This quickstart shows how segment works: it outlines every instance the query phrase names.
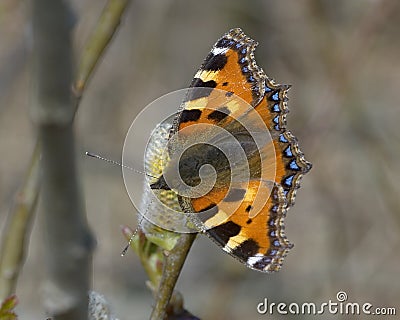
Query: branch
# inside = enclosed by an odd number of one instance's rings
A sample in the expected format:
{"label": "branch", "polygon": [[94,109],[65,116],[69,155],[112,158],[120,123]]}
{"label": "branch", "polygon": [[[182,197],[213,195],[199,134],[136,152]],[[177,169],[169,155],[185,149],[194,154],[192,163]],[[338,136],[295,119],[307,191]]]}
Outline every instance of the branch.
{"label": "branch", "polygon": [[26,254],[25,249],[26,244],[29,239],[30,224],[36,207],[39,191],[39,143],[35,148],[33,159],[28,170],[25,180],[16,198],[13,210],[13,214],[9,216],[9,221],[7,222],[3,236],[2,247],[0,253],[0,302],[15,292],[19,272],[24,262]]}
{"label": "branch", "polygon": [[76,79],[73,89],[77,97],[81,96],[87,82],[103,52],[109,43],[116,31],[121,21],[121,17],[130,1],[128,0],[109,0],[109,1],[104,9],[93,34],[92,34],[83,51],[82,58],[80,62]]}
{"label": "branch", "polygon": [[41,165],[42,175],[41,190],[42,194],[45,237],[45,264],[47,271],[47,277],[44,284],[44,304],[48,313],[56,319],[86,319],[88,315],[88,292],[90,287],[93,239],[88,227],[75,163],[75,144],[72,125],[74,110],[70,92],[73,71],[71,36],[73,15],[66,3],[60,0],[34,0],[32,5],[33,33],[34,42],[33,51],[34,83],[36,84],[34,102],[31,109],[33,120],[37,127],[42,153]]}
{"label": "branch", "polygon": [[[151,289],[155,297],[156,302],[151,315],[151,320],[162,319],[179,319],[179,317],[185,317],[187,313],[183,308],[183,299],[178,293],[174,292],[174,288],[188,253],[197,234],[195,233],[179,233],[164,229],[148,220],[144,216],[148,211],[152,211],[162,217],[164,221],[168,221],[170,212],[165,212],[162,205],[158,205],[158,202],[152,200],[153,192],[148,186],[144,186],[142,197],[142,209],[139,213],[139,226],[138,233],[139,237],[133,237],[126,228],[122,230],[126,238],[130,240],[131,246],[138,255],[148,275],[151,282]],[[161,152],[167,145],[172,123],[163,123],[152,133],[152,137],[147,145],[145,157],[145,164],[146,172],[152,176],[156,176],[163,172],[166,164],[165,154]],[[177,212],[181,212],[178,196],[174,191],[168,190],[160,190],[157,194],[159,201]],[[192,221],[186,221],[188,226]],[[195,319],[195,317],[190,318],[186,317],[186,319]]]}
{"label": "branch", "polygon": [[[174,290],[175,285],[180,273],[187,255],[197,234],[179,234],[153,226],[146,225],[148,234],[139,229],[137,235],[133,237],[133,232],[130,228],[123,226],[122,231],[127,240],[130,241],[131,247],[139,257],[144,268],[149,278],[148,285],[156,299],[156,304],[153,309],[150,320],[166,319],[175,320],[183,319],[190,320],[199,320],[183,308],[183,298],[181,294]],[[158,232],[157,245],[153,242],[156,238],[156,232]]]}
{"label": "branch", "polygon": [[[0,301],[15,292],[16,283],[24,260],[25,254],[24,249],[29,241],[29,235],[30,225],[33,221],[35,211],[37,203],[40,182],[39,173],[40,145],[37,144],[34,152],[31,157],[28,173],[12,208],[9,217],[8,221],[4,229],[2,245],[0,253]],[[95,67],[117,28],[119,23],[110,24],[110,21],[120,21],[122,15],[128,1],[120,1],[110,0],[92,36],[88,41],[77,74],[77,79],[74,83],[79,83],[79,95],[75,94],[74,108],[75,112],[79,106],[80,98]],[[89,48],[97,48],[93,51]]]}
{"label": "branch", "polygon": [[162,275],[156,296],[156,304],[153,309],[150,320],[158,320],[163,319],[167,313],[168,306],[174,291],[175,286],[188,253],[196,237],[197,233],[184,233],[180,235],[176,245],[171,251],[165,251],[165,258]]}

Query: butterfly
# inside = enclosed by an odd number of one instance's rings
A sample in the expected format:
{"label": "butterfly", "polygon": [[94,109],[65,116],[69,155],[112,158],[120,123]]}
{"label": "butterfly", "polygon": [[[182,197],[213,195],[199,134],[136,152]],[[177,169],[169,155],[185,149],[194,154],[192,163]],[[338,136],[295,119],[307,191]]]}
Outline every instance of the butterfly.
{"label": "butterfly", "polygon": [[286,129],[287,101],[287,93],[290,86],[275,83],[256,63],[254,53],[257,43],[243,33],[242,29],[236,28],[231,30],[216,42],[195,75],[182,105],[174,119],[169,136],[168,151],[170,160],[159,177],[149,186],[154,190],[172,190],[176,192],[181,211],[196,217],[193,222],[199,231],[207,235],[225,251],[250,268],[262,272],[273,272],[280,269],[284,258],[293,246],[288,240],[284,231],[284,221],[288,208],[293,207],[302,176],[313,167],[304,157],[293,134]]}

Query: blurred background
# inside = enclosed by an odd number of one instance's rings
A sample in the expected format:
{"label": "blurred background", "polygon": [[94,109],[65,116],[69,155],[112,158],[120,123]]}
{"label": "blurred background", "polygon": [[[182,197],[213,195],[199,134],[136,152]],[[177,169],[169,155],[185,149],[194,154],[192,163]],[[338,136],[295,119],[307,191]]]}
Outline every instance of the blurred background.
{"label": "blurred background", "polygon": [[[123,258],[119,255],[125,244],[119,225],[136,226],[136,212],[126,192],[120,168],[83,156],[87,149],[113,159],[120,160],[125,136],[136,115],[150,102],[168,92],[186,87],[216,40],[232,27],[241,27],[246,34],[260,42],[255,54],[259,66],[279,83],[290,83],[288,127],[299,139],[301,149],[314,167],[304,178],[294,207],[287,213],[286,230],[288,238],[295,244],[279,273],[270,275],[251,271],[224,253],[206,237],[199,237],[192,248],[176,288],[184,295],[186,309],[204,319],[281,319],[278,315],[259,315],[255,307],[265,298],[275,303],[336,301],[336,292],[346,291],[349,301],[397,308],[400,314],[400,168],[398,164],[400,156],[400,2],[379,0],[351,1],[306,0],[292,1],[162,1],[132,1],[117,33],[97,69],[86,91],[75,119],[79,167],[89,222],[97,240],[93,264],[93,288],[107,297],[119,319],[147,319],[154,301],[145,284],[146,276],[133,251]],[[2,229],[26,170],[35,142],[36,131],[30,121],[29,110],[32,89],[31,72],[31,34],[29,1],[1,0],[0,8],[0,225]],[[40,203],[32,231],[27,260],[20,276],[17,291],[20,301],[17,311],[21,319],[45,319],[38,288],[44,277],[41,218]],[[75,0],[70,2],[76,14],[75,51],[77,59],[106,1]],[[324,314],[323,319],[348,319],[352,317]]]}

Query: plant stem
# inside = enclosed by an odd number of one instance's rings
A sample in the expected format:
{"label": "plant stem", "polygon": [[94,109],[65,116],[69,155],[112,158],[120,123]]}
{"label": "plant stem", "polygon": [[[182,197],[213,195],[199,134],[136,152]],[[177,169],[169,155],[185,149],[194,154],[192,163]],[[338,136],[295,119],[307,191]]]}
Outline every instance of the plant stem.
{"label": "plant stem", "polygon": [[174,248],[165,254],[165,261],[162,276],[156,297],[156,302],[151,315],[150,320],[162,320],[165,318],[167,307],[173,293],[174,288],[188,253],[195,239],[197,234],[193,233],[187,233],[180,236]]}
{"label": "plant stem", "polygon": [[29,239],[30,223],[34,214],[37,202],[39,191],[39,158],[40,148],[37,142],[33,155],[32,160],[23,184],[15,200],[14,206],[7,222],[3,236],[4,236],[0,253],[0,302],[15,292],[19,272],[22,267],[26,255],[25,248]]}

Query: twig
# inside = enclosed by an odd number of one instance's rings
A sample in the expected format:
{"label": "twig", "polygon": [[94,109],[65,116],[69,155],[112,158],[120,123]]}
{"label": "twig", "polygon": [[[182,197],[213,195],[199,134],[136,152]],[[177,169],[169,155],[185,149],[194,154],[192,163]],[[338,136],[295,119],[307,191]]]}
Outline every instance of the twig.
{"label": "twig", "polygon": [[26,244],[29,239],[29,234],[30,224],[35,210],[39,192],[39,144],[37,144],[34,151],[32,161],[29,168],[24,182],[16,198],[13,210],[13,214],[9,216],[9,220],[5,227],[4,236],[0,253],[0,302],[15,292],[16,285],[19,273],[25,258],[25,248]]}
{"label": "twig", "polygon": [[167,308],[173,293],[174,289],[176,283],[188,253],[196,237],[196,233],[189,233],[185,234],[181,234],[173,250],[165,253],[165,260],[163,268],[163,271],[156,297],[156,303],[153,309],[150,320],[163,320],[166,314]]}
{"label": "twig", "polygon": [[117,29],[121,21],[121,17],[130,1],[128,0],[110,0],[104,9],[93,34],[92,34],[83,51],[82,58],[80,62],[76,79],[73,88],[76,96],[80,97],[92,72],[98,61]]}
{"label": "twig", "polygon": [[[148,285],[155,297],[156,303],[153,309],[151,317],[152,320],[157,319],[188,319],[199,319],[183,308],[183,298],[180,293],[173,290],[190,248],[197,234],[180,234],[165,230],[158,229],[159,235],[159,245],[154,244],[140,228],[138,231],[137,236],[133,237],[133,232],[130,228],[123,226],[122,231],[127,240],[131,240],[131,247],[139,257],[144,268],[149,278]],[[162,247],[169,247],[171,243],[176,243],[171,249],[166,249]],[[158,228],[154,227],[153,232]],[[161,239],[165,239],[164,243]],[[153,234],[152,239],[155,239]]]}
{"label": "twig", "polygon": [[[16,282],[24,259],[24,249],[29,240],[30,223],[32,223],[36,207],[39,190],[40,180],[38,172],[39,171],[40,147],[38,143],[30,160],[30,168],[22,187],[20,194],[16,199],[7,224],[5,227],[3,245],[0,255],[0,300],[7,296],[15,291]],[[75,93],[74,110],[78,108],[81,96],[93,70],[95,65],[104,51],[116,30],[118,23],[113,24],[114,29],[106,28],[102,27],[102,21],[119,21],[124,11],[125,5],[130,1],[120,1],[110,0],[108,5],[102,13],[109,19],[102,18],[96,27],[92,37],[88,40],[86,48],[91,47],[94,42],[103,43],[96,51],[85,49],[82,57],[82,61],[88,61],[85,63],[81,62],[77,74],[78,76],[75,82],[80,84],[79,95]],[[110,7],[110,11],[105,10]],[[85,67],[90,64],[90,68]],[[107,31],[104,35],[103,31]],[[97,39],[95,42],[93,38]]]}
{"label": "twig", "polygon": [[[158,214],[163,215],[163,209],[157,205],[157,201],[152,201],[152,190],[145,186],[142,198],[142,212],[139,218],[139,239],[135,239],[131,242],[131,246],[139,256],[151,282],[151,288],[155,297],[156,303],[152,311],[150,320],[161,319],[180,319],[178,317],[190,314],[183,309],[183,297],[177,298],[177,294],[174,294],[174,288],[188,253],[197,234],[195,233],[179,233],[164,229],[143,218],[148,211],[158,212]],[[164,153],[159,151],[165,148],[165,144],[170,134],[171,124],[164,123],[158,127],[153,133],[146,150],[145,161],[146,172],[156,177],[161,172],[163,172],[166,162],[164,158]],[[177,194],[172,191],[162,190],[156,195],[162,203],[168,204],[168,207],[178,212],[181,210]],[[131,235],[123,229],[125,236],[131,240]],[[188,318],[186,319],[196,319],[194,317]]]}

